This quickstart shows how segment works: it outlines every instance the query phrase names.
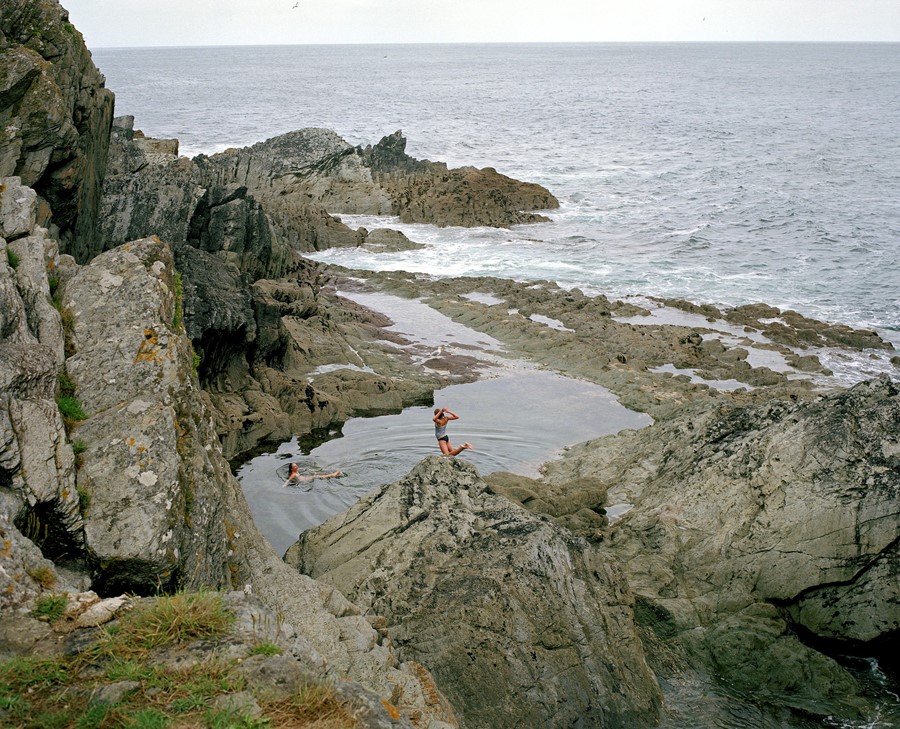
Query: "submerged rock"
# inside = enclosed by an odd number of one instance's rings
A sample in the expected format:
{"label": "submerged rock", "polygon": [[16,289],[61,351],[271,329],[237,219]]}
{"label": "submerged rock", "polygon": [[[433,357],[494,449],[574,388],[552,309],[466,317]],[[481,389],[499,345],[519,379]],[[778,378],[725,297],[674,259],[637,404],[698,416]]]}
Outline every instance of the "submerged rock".
{"label": "submerged rock", "polygon": [[472,465],[460,459],[427,457],[404,480],[376,490],[346,512],[303,534],[284,559],[301,571],[333,585],[396,626],[392,633],[404,657],[426,661],[460,714],[463,727],[567,726],[630,727],[656,724],[661,694],[644,660],[633,620],[631,595],[616,565],[581,539],[491,493]]}

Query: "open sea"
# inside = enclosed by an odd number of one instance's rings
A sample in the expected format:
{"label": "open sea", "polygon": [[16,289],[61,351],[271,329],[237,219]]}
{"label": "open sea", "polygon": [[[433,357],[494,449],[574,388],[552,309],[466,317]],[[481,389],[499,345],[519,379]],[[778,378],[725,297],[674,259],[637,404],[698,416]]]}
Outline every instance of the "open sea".
{"label": "open sea", "polygon": [[302,127],[331,127],[352,144],[370,144],[402,128],[411,155],[457,165],[491,166],[508,175],[546,185],[562,202],[551,223],[500,230],[401,226],[389,220],[345,218],[350,224],[393,225],[430,247],[423,251],[378,255],[359,250],[332,251],[317,257],[360,268],[414,270],[439,275],[498,275],[522,280],[547,279],[616,297],[631,295],[671,296],[728,306],[761,301],[821,319],[879,331],[900,346],[900,44],[556,44],[289,46],[94,50],[94,58],[117,97],[117,114],[132,114],[148,136],[179,138],[184,156],[247,145]]}

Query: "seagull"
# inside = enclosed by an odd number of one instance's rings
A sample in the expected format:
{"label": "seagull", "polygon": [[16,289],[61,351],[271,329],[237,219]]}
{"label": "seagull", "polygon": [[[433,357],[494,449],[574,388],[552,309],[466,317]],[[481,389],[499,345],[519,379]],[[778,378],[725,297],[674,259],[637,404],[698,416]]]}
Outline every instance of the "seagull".
{"label": "seagull", "polygon": [[292,9],[296,9],[299,5],[299,2],[296,2],[292,8]]}

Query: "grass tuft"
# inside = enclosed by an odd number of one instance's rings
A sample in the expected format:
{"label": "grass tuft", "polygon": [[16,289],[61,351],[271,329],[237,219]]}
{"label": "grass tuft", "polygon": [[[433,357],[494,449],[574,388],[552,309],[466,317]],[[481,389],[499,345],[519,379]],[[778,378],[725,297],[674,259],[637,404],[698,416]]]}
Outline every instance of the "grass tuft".
{"label": "grass tuft", "polygon": [[118,624],[107,630],[106,639],[100,645],[103,654],[123,660],[140,660],[155,648],[165,645],[177,645],[200,639],[212,639],[226,635],[235,618],[226,608],[220,594],[215,593],[199,592],[195,593],[182,593],[141,603],[139,607],[125,615]]}
{"label": "grass tuft", "polygon": [[[240,660],[219,657],[178,668],[157,661],[151,650],[203,639],[215,639],[227,635],[234,620],[219,593],[184,593],[144,601],[99,633],[99,642],[75,656],[44,659],[32,657],[0,661],[0,725],[9,727],[84,729],[142,729],[202,727],[209,729],[283,729],[305,727],[320,729],[359,729],[360,723],[329,683],[304,685],[290,697],[276,700],[273,695],[261,689],[255,696],[263,715],[253,719],[238,711],[213,710],[217,698],[249,689],[245,677],[235,670]],[[136,681],[137,687],[115,704],[94,704],[90,699],[97,689],[118,681]],[[260,642],[256,652],[274,656],[277,646]]]}
{"label": "grass tuft", "polygon": [[72,423],[79,422],[88,418],[77,398],[73,395],[60,395],[57,399],[57,405],[65,421]]}
{"label": "grass tuft", "polygon": [[20,263],[20,257],[14,252],[11,249],[7,248],[7,258],[9,266],[14,269],[17,269]]}
{"label": "grass tuft", "polygon": [[251,649],[250,655],[261,655],[270,657],[280,655],[284,652],[280,647],[268,641],[265,641],[260,643]]}
{"label": "grass tuft", "polygon": [[35,606],[32,612],[32,616],[38,619],[55,620],[61,618],[64,613],[67,602],[67,596],[64,594],[43,594],[37,598]]}
{"label": "grass tuft", "polygon": [[182,327],[183,321],[183,282],[180,273],[175,272],[174,277],[174,311],[172,325],[173,330],[179,331]]}
{"label": "grass tuft", "polygon": [[26,570],[28,575],[46,589],[51,589],[56,583],[57,579],[57,575],[54,569],[49,566],[43,565],[35,568]]}

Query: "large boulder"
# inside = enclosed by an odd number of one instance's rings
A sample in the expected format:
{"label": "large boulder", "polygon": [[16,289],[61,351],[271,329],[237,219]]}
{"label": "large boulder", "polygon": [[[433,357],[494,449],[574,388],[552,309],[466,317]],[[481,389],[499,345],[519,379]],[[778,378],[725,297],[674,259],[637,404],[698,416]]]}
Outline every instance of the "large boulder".
{"label": "large boulder", "polygon": [[54,0],[10,0],[0,5],[0,177],[16,175],[36,191],[52,210],[53,223],[59,230],[64,250],[83,260],[93,254],[97,216],[106,161],[114,102],[114,95],[104,87],[105,80],[95,66],[80,34],[68,21],[68,12]]}
{"label": "large boulder", "polygon": [[307,574],[334,585],[358,603],[384,616],[397,627],[392,633],[404,657],[427,661],[467,727],[569,726],[626,727],[655,725],[660,705],[660,691],[645,662],[633,621],[631,593],[614,563],[583,540],[489,492],[473,467],[462,459],[427,457],[402,481],[377,489],[344,513],[305,533],[287,552],[285,560]]}

